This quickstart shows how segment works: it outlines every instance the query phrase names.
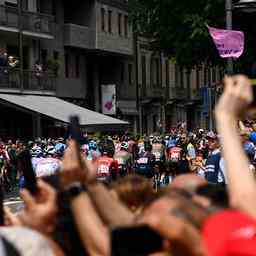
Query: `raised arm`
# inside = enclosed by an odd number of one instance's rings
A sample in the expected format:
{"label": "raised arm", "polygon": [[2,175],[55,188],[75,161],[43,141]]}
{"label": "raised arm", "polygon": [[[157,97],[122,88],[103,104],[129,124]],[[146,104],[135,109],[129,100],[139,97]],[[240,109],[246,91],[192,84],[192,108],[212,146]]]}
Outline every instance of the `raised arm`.
{"label": "raised arm", "polygon": [[83,193],[79,195],[79,196],[72,200],[71,206],[77,226],[78,231],[88,254],[92,256],[105,256],[110,255],[110,241],[109,232],[107,228],[103,224],[97,213],[91,200],[87,193]]}
{"label": "raised arm", "polygon": [[[70,198],[71,202],[71,206],[76,223],[79,234],[85,248],[89,255],[96,256],[106,256],[110,255],[110,246],[108,229],[104,225],[97,212],[90,198],[86,192],[81,193],[80,194],[78,190],[76,195],[71,195]],[[63,162],[63,170],[61,173],[61,180],[63,188],[65,191],[71,194],[71,187],[78,189],[79,187],[78,185],[84,182],[86,178],[86,173],[81,165],[80,156],[77,149],[76,144],[73,140],[70,144],[65,154]]]}
{"label": "raised arm", "polygon": [[225,87],[224,92],[220,99],[215,111],[216,116],[217,128],[221,138],[221,142],[223,149],[223,153],[225,164],[227,171],[228,181],[229,185],[228,186],[231,205],[235,208],[242,210],[254,217],[256,217],[256,207],[255,203],[256,193],[256,183],[253,174],[249,168],[249,161],[243,149],[237,127],[238,118],[242,116],[252,101],[252,91],[250,82],[245,76],[237,76],[235,77],[226,77],[224,81],[225,83]]}

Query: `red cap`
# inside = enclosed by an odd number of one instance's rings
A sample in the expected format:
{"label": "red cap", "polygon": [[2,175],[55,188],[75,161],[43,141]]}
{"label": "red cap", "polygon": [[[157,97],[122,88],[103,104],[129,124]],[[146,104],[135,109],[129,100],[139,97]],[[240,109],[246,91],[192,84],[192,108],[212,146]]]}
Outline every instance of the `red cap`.
{"label": "red cap", "polygon": [[220,213],[219,213],[212,216],[207,220],[203,228],[202,234],[205,245],[208,251],[209,256],[256,256],[256,220],[246,215],[236,211],[225,211]]}

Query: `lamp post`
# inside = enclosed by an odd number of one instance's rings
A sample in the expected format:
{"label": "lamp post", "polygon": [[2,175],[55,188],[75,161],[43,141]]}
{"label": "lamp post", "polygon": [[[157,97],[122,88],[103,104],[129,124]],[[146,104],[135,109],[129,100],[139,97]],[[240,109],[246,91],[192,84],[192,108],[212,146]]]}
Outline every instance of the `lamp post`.
{"label": "lamp post", "polygon": [[[233,7],[232,0],[226,0],[226,29],[228,30],[232,30],[233,26],[233,12],[232,14]],[[234,69],[233,64],[233,60],[232,58],[228,58],[227,61],[227,70],[228,74],[233,74]]]}
{"label": "lamp post", "polygon": [[[233,5],[233,4],[232,0],[226,0],[226,29],[228,30],[232,30],[233,26],[233,10],[239,10],[243,12],[250,13],[256,12],[256,0],[241,0],[237,3]],[[234,70],[233,64],[233,60],[232,58],[228,58],[227,63],[227,70],[228,74],[233,74]]]}

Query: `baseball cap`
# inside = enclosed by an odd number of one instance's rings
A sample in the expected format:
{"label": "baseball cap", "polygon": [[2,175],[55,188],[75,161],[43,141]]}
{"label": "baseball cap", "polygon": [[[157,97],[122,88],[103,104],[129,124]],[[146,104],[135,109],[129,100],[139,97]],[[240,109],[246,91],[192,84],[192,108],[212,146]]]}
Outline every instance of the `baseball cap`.
{"label": "baseball cap", "polygon": [[238,256],[242,255],[251,256],[256,256],[256,220],[242,213],[237,211],[228,210],[216,214],[209,217],[205,223],[202,231],[202,235],[204,243],[208,252],[209,256]]}
{"label": "baseball cap", "polygon": [[207,138],[216,140],[218,138],[216,134],[212,131],[208,132],[206,136]]}

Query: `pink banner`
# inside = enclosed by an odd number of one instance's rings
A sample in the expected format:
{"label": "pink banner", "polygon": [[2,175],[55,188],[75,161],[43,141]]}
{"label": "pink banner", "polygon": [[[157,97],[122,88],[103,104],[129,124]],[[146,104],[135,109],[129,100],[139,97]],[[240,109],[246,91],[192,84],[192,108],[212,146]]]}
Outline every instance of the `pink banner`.
{"label": "pink banner", "polygon": [[228,57],[238,58],[243,54],[244,48],[244,34],[242,31],[226,30],[218,29],[210,27],[208,27],[209,31],[210,34],[218,50],[221,57],[224,58],[230,58]]}

